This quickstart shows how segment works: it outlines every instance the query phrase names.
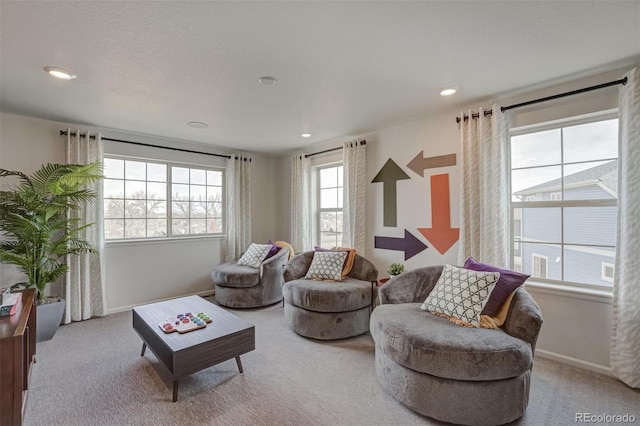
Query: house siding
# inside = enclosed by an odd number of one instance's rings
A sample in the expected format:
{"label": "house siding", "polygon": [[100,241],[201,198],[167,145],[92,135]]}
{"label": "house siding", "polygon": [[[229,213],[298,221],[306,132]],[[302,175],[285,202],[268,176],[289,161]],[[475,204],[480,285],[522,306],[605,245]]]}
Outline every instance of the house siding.
{"label": "house siding", "polygon": [[[598,185],[593,185],[577,188],[573,188],[569,190],[565,190],[564,197],[565,200],[605,199],[615,199],[616,197]],[[545,196],[550,200],[550,193],[546,193]]]}
{"label": "house siding", "polygon": [[[523,272],[533,274],[533,254],[547,257],[548,279],[612,286],[611,281],[602,279],[602,263],[614,263],[616,239],[616,206],[590,206],[588,207],[521,208],[522,228],[522,240],[521,249],[513,255],[522,258]],[[573,188],[565,191],[565,199],[572,200],[614,198],[597,184],[589,187]],[[550,192],[536,194],[536,200],[550,200]],[[594,247],[574,246],[578,244],[586,245],[609,246],[607,247]],[[564,235],[564,247],[560,244],[562,232]],[[561,275],[564,264],[564,277]],[[561,226],[564,216],[564,227]]]}
{"label": "house siding", "polygon": [[[565,246],[563,251],[560,245],[524,243],[522,246],[522,257],[523,273],[532,274],[533,270],[533,255],[543,256],[547,257],[548,279],[561,280],[572,282],[611,286],[611,281],[602,280],[602,262],[614,264],[615,249],[610,249],[610,255],[585,252],[585,247]],[[564,261],[564,279],[562,276],[562,264]]]}

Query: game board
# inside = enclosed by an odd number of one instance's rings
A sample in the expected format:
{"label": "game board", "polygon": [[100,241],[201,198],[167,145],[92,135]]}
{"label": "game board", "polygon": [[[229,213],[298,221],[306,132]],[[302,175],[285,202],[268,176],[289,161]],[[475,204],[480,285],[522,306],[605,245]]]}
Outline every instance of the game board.
{"label": "game board", "polygon": [[190,311],[183,314],[179,314],[175,317],[171,317],[160,323],[159,326],[165,333],[170,333],[176,331],[181,334],[206,327],[206,324],[213,322],[210,316],[202,312],[193,315]]}

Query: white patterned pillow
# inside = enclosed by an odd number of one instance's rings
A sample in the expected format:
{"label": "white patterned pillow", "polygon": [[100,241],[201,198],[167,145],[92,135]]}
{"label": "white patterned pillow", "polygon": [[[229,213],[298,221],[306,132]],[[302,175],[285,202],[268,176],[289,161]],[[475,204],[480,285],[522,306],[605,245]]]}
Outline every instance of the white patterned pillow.
{"label": "white patterned pillow", "polygon": [[248,266],[258,268],[266,257],[269,252],[271,245],[265,244],[258,244],[252,243],[238,261],[238,265],[244,266]]}
{"label": "white patterned pillow", "polygon": [[500,276],[499,272],[483,272],[464,269],[449,265],[444,265],[443,271],[435,286],[420,308],[426,310],[455,318],[475,327],[479,327],[480,314],[488,300],[491,293]]}
{"label": "white patterned pillow", "polygon": [[344,262],[348,254],[346,251],[327,251],[325,252],[314,252],[313,259],[309,268],[305,276],[306,279],[316,279],[341,281],[342,277],[342,273]]}

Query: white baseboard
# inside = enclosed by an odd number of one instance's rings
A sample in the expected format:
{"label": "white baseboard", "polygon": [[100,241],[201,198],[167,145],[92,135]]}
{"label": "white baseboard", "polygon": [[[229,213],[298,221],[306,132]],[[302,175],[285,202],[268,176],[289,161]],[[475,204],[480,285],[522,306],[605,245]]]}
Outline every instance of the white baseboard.
{"label": "white baseboard", "polygon": [[207,296],[214,295],[216,290],[212,289],[195,293],[187,294],[181,296],[177,296],[156,300],[145,302],[124,306],[113,308],[107,309],[107,315],[128,311],[129,311],[135,306],[143,304],[154,303],[174,299],[180,297],[191,296],[189,295]]}
{"label": "white baseboard", "polygon": [[535,355],[544,358],[559,362],[583,369],[600,373],[611,376],[611,368],[607,366],[602,365],[593,363],[576,358],[552,352],[541,349],[536,348]]}

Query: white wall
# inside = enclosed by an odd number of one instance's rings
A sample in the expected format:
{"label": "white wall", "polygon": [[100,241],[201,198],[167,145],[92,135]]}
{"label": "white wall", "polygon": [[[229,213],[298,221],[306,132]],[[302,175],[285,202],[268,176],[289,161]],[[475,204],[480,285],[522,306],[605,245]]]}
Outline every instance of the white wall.
{"label": "white wall", "polygon": [[[126,309],[133,305],[189,294],[210,292],[214,287],[209,277],[210,269],[224,259],[224,239],[220,237],[204,237],[196,239],[176,239],[147,242],[108,243],[104,253],[106,265],[106,289],[108,312],[114,312]],[[131,134],[110,129],[98,129],[8,114],[0,114],[0,167],[30,173],[46,162],[65,162],[65,139],[59,135],[59,130],[69,127],[99,131],[106,137],[207,152],[226,153],[222,150],[203,145],[137,134]],[[252,158],[252,239],[258,243],[275,237],[275,196],[276,162],[274,158],[257,154],[249,154]],[[145,158],[161,158],[194,164],[224,165],[224,159],[209,156],[109,142],[105,142],[105,152],[133,155]],[[15,282],[16,275],[12,267],[0,266],[0,279]]]}
{"label": "white wall", "polygon": [[[367,139],[367,213],[365,218],[367,233],[365,256],[375,264],[380,272],[380,278],[387,276],[386,270],[391,263],[402,262],[408,270],[423,266],[446,263],[456,264],[458,242],[443,255],[432,247],[405,261],[402,252],[374,248],[374,236],[402,237],[405,228],[427,245],[432,246],[416,229],[431,226],[431,212],[429,175],[448,173],[450,182],[451,226],[459,227],[459,198],[460,154],[459,130],[454,120],[461,109],[443,107],[443,113],[417,121],[390,127],[365,135],[350,135],[310,147],[305,152],[314,152],[341,145],[344,141],[359,137]],[[608,371],[611,315],[611,296],[602,294],[578,295],[574,292],[541,288],[529,279],[527,289],[540,305],[545,320],[537,347],[538,354],[599,371]],[[618,87],[604,89],[511,111],[512,126],[520,126],[616,108]],[[476,111],[480,107],[489,107],[497,100],[504,106],[618,79],[630,66],[596,75],[564,81],[500,96],[464,107]],[[397,181],[398,218],[397,227],[383,227],[383,184],[370,182],[389,158],[393,159],[412,179]],[[425,157],[457,153],[457,166],[426,170],[423,179],[407,167],[407,163],[423,149]],[[277,229],[281,232],[288,231],[289,192],[280,195]],[[281,157],[281,170],[290,170],[290,156]],[[279,178],[286,181],[291,175],[283,172]]]}
{"label": "white wall", "polygon": [[[66,124],[42,120],[35,120],[30,118],[5,114],[0,114],[0,168],[23,172],[28,174],[40,168],[43,163],[65,163],[65,149],[64,140],[59,135],[59,129],[68,128]],[[0,288],[5,286],[24,281],[24,277],[15,267],[0,264]],[[51,286],[51,291],[55,294],[59,294],[61,287]],[[1,182],[5,186],[7,182]]]}

